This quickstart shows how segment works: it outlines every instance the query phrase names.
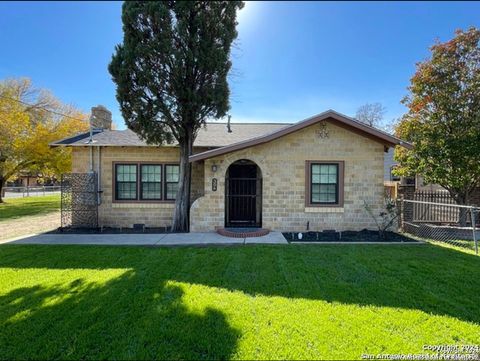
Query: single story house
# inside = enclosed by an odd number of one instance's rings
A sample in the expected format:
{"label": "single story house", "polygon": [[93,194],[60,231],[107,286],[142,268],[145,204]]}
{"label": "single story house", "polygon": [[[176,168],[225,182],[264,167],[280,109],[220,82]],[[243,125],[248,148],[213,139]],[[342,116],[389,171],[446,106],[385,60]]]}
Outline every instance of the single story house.
{"label": "single story house", "polygon": [[[190,231],[209,231],[225,227],[261,227],[281,231],[330,230],[360,230],[366,228],[375,229],[375,223],[365,210],[365,201],[378,213],[382,210],[384,195],[384,152],[397,145],[409,146],[399,139],[332,110],[330,110],[294,124],[276,123],[208,123],[198,134],[190,160],[192,167]],[[143,224],[148,227],[163,227],[171,224],[178,179],[179,148],[174,144],[160,146],[148,145],[130,130],[111,130],[111,115],[104,107],[92,108],[92,116],[96,112],[92,134],[86,133],[55,142],[52,146],[72,147],[73,172],[97,172],[99,192],[98,221],[101,226],[131,227],[135,224]]]}

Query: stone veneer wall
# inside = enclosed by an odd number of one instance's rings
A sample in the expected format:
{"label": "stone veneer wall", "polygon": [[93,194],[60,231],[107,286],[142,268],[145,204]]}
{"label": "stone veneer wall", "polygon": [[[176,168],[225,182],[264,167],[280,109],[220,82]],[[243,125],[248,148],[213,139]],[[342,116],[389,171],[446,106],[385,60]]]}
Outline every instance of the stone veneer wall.
{"label": "stone veneer wall", "polygon": [[[114,191],[112,182],[113,174],[113,162],[137,162],[179,162],[179,148],[138,147],[101,147],[101,193],[101,204],[99,208],[99,226],[130,227],[135,223],[143,223],[148,227],[161,227],[171,225],[174,206],[174,202],[165,202],[161,203],[143,202],[114,203],[112,200]],[[90,152],[88,147],[73,147],[72,156],[72,172],[89,172],[89,167]],[[192,201],[203,195],[204,179],[203,180],[204,168],[203,162],[192,165],[192,187],[191,191]],[[97,156],[98,148],[94,146],[93,155],[94,171],[97,171]]]}
{"label": "stone veneer wall", "polygon": [[[262,226],[273,230],[286,231],[305,231],[307,222],[310,222],[310,230],[318,230],[333,229],[338,231],[347,230],[375,229],[375,224],[364,208],[364,201],[371,205],[376,215],[379,213],[383,203],[384,153],[384,145],[328,122],[329,138],[320,138],[317,133],[321,126],[316,124],[268,143],[205,160],[205,195],[194,202],[191,209],[191,231],[210,231],[224,226],[224,198],[225,175],[229,165],[237,160],[246,159],[253,161],[260,167],[263,178],[263,193]],[[305,160],[345,161],[344,192],[344,207],[339,208],[329,207],[305,207]],[[211,183],[214,177],[218,182],[217,191],[212,191]],[[217,165],[217,170],[214,174],[211,169],[213,164]]]}

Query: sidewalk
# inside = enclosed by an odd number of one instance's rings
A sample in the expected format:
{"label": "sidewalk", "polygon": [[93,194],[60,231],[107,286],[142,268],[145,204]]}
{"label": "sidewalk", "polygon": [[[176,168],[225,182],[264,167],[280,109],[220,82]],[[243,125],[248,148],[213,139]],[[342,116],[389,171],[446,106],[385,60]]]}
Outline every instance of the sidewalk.
{"label": "sidewalk", "polygon": [[42,234],[26,236],[3,241],[0,242],[4,244],[41,244],[64,245],[132,245],[165,246],[194,245],[223,245],[246,244],[289,244],[280,232],[271,232],[267,235],[262,237],[238,238],[225,237],[213,232],[206,232],[204,233],[182,233],[160,234]]}

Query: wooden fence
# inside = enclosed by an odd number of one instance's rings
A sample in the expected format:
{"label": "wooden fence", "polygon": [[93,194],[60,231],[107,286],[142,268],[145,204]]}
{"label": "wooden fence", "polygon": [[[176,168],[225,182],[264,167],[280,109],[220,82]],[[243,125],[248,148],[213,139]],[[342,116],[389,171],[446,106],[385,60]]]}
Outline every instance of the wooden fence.
{"label": "wooden fence", "polygon": [[[453,206],[457,204],[447,191],[415,191],[413,198],[414,201],[434,203],[439,203],[439,205],[413,203],[413,221],[418,222],[443,223],[456,223],[459,219],[459,208]],[[450,203],[452,206],[448,206]]]}

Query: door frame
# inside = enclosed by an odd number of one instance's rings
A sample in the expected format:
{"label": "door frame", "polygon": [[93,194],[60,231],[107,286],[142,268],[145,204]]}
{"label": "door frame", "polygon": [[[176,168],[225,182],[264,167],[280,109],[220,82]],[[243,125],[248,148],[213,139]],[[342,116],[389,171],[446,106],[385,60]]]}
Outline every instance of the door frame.
{"label": "door frame", "polygon": [[[224,211],[224,228],[232,228],[236,227],[241,228],[258,228],[262,227],[262,212],[263,204],[262,200],[263,192],[263,180],[261,174],[261,170],[255,162],[248,160],[238,160],[240,161],[233,162],[227,169],[225,176],[225,190],[224,194],[225,198]],[[247,181],[255,180],[256,186],[254,198],[255,198],[255,222],[250,224],[232,224],[229,212],[231,198],[235,196],[235,195],[230,194],[230,181],[234,179],[240,181],[244,180]],[[256,177],[229,177],[229,171],[231,165],[255,165],[256,169]]]}

